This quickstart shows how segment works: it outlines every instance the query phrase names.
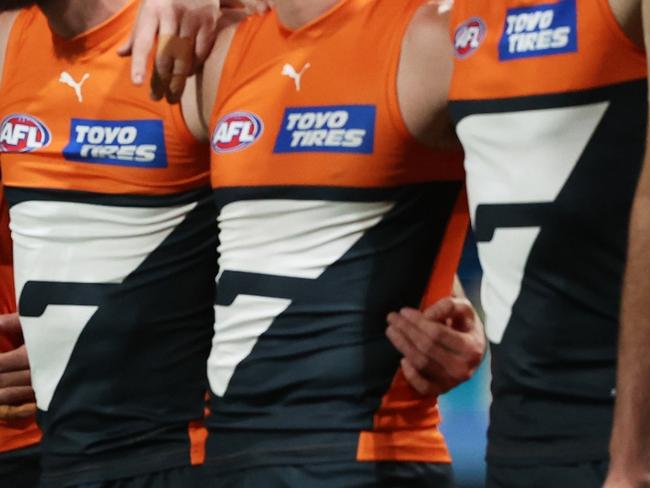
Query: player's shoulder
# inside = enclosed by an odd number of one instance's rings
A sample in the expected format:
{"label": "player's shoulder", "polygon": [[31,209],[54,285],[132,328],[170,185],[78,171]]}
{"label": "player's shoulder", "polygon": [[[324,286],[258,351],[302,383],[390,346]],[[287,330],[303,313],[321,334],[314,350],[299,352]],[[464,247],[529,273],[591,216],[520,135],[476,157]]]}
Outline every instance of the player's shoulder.
{"label": "player's shoulder", "polygon": [[414,14],[405,33],[402,46],[403,56],[427,70],[428,67],[435,68],[441,57],[449,58],[452,49],[449,37],[449,30],[450,14],[447,2],[440,0],[436,2],[428,2],[419,7]]}
{"label": "player's shoulder", "polygon": [[644,30],[650,28],[650,19],[645,18],[648,16],[642,15],[642,0],[608,0],[609,6],[612,14],[618,23],[620,27],[630,40],[642,49],[644,45]]}
{"label": "player's shoulder", "polygon": [[2,76],[4,69],[4,62],[8,43],[11,31],[15,21],[20,12],[18,11],[8,11],[0,13],[0,87],[2,83]]}
{"label": "player's shoulder", "polygon": [[411,20],[406,33],[407,38],[413,42],[418,44],[418,47],[424,47],[426,43],[442,35],[448,38],[450,17],[450,3],[442,0],[432,2],[427,2],[420,6],[415,12]]}
{"label": "player's shoulder", "polygon": [[241,10],[226,10],[219,20],[218,31],[217,37],[212,50],[204,66],[201,78],[202,108],[203,115],[205,120],[209,121],[211,111],[217,97],[217,91],[220,84],[222,72],[235,34],[239,26],[247,17]]}
{"label": "player's shoulder", "polygon": [[450,2],[439,0],[435,2],[426,2],[416,10],[406,30],[402,44],[402,68],[420,73],[420,76],[428,78],[437,73],[444,77],[445,73],[439,70],[450,71],[453,58],[453,49],[449,34],[450,10]]}

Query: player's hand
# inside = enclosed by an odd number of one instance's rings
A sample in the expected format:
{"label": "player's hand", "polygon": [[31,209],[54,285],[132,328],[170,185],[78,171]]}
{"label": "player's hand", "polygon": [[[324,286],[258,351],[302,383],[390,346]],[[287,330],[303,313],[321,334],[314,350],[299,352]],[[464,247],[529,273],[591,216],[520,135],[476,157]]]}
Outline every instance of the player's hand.
{"label": "player's hand", "polygon": [[[34,392],[31,386],[31,378],[25,345],[19,347],[6,353],[0,353],[0,420],[12,420],[29,417],[36,413],[36,409]],[[11,339],[16,344],[16,338],[22,337],[20,325],[17,314],[0,315],[0,334]]]}
{"label": "player's hand", "polygon": [[246,8],[250,13],[263,12],[269,5],[269,0],[143,0],[138,17],[130,39],[118,52],[121,56],[132,56],[131,71],[132,82],[139,86],[146,80],[148,61],[157,37],[158,41],[153,72],[151,76],[151,97],[155,100],[160,100],[164,97],[172,104],[180,101],[188,76],[194,73],[198,67],[202,66],[210,53],[216,40],[218,23],[221,8]]}
{"label": "player's hand", "polygon": [[444,393],[470,378],[479,366],[486,349],[486,341],[482,324],[470,302],[466,298],[449,298],[440,300],[423,312],[410,308],[404,308],[398,313],[388,314],[388,327],[386,333],[391,342],[404,356],[401,364],[404,376],[412,387],[422,395],[439,395]]}
{"label": "player's hand", "polygon": [[220,8],[220,0],[143,0],[138,17],[129,42],[118,51],[121,56],[132,55],[131,76],[135,84],[143,84],[146,77],[148,59],[158,35],[157,51],[151,81],[152,99],[159,100],[165,97],[173,104],[179,101],[184,88],[186,79],[194,70],[195,64],[202,64],[209,54],[215,41]]}

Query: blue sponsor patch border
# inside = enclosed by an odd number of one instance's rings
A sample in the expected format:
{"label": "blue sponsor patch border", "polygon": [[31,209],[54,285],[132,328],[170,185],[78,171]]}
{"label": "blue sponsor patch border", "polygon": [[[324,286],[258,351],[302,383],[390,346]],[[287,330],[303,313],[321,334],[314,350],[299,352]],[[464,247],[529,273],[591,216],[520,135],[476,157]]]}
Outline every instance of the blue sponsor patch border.
{"label": "blue sponsor patch border", "polygon": [[[63,150],[65,160],[84,163],[153,169],[167,168],[168,164],[166,145],[163,120],[157,119],[111,120],[72,118],[70,125],[70,135],[69,142]],[[106,128],[116,128],[135,127],[137,132],[136,138],[132,144],[111,144],[113,146],[132,146],[155,145],[157,149],[153,161],[126,160],[107,157],[85,157],[80,154],[84,144],[77,142],[77,130],[78,126],[98,126]],[[98,146],[108,146],[109,144],[100,144]]]}
{"label": "blue sponsor patch border", "polygon": [[[539,4],[528,7],[520,7],[508,9],[504,21],[503,32],[498,46],[499,52],[499,61],[505,61],[570,53],[578,51],[577,14],[577,9],[576,0],[559,0],[554,3]],[[508,33],[508,17],[515,15],[528,14],[548,10],[554,11],[553,21],[549,29],[556,29],[564,27],[570,27],[569,39],[566,46],[558,47],[551,47],[540,49],[512,53],[509,48],[510,42],[510,36]],[[539,29],[531,32],[533,33],[540,32]],[[523,31],[524,34],[529,32]]]}
{"label": "blue sponsor patch border", "polygon": [[[374,153],[374,147],[376,124],[376,115],[377,109],[376,105],[362,104],[355,104],[351,105],[334,105],[289,107],[285,108],[273,153],[279,154],[294,153],[335,153],[370,154]],[[348,117],[344,127],[339,128],[346,131],[357,130],[365,130],[366,132],[360,145],[355,147],[335,146],[312,146],[304,147],[291,145],[295,129],[288,129],[289,115],[295,114],[334,112],[347,111]],[[321,129],[305,129],[309,131]]]}

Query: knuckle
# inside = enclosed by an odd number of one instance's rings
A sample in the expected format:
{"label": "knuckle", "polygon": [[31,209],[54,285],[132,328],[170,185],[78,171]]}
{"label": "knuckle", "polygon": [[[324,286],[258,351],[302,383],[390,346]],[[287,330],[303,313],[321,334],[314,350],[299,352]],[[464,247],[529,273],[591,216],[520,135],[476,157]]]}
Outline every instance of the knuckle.
{"label": "knuckle", "polygon": [[472,375],[471,373],[471,369],[464,367],[460,368],[458,368],[453,375],[453,377],[457,382],[458,383],[462,383],[470,379]]}
{"label": "knuckle", "polygon": [[437,340],[440,338],[442,329],[439,327],[429,327],[428,330],[428,340],[432,345]]}
{"label": "knuckle", "polygon": [[203,8],[200,12],[199,18],[202,24],[208,26],[215,26],[219,18],[219,10],[211,6],[206,7],[208,8]]}
{"label": "knuckle", "polygon": [[404,318],[400,315],[399,314],[396,318],[395,322],[395,326],[399,329],[403,331],[405,331],[407,328],[407,324]]}
{"label": "knuckle", "polygon": [[482,351],[475,350],[474,352],[470,354],[469,360],[470,366],[474,367],[478,366],[481,362],[483,357]]}

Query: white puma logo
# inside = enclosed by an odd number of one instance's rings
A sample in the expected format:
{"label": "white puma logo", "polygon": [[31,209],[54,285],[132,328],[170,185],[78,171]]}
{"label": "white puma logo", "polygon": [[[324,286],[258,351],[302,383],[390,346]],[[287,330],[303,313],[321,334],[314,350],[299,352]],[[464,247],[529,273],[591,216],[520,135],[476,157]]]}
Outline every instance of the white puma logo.
{"label": "white puma logo", "polygon": [[311,67],[311,63],[307,63],[298,74],[295,69],[291,64],[286,64],[283,66],[282,73],[283,76],[286,76],[294,80],[297,92],[301,90],[301,79],[304,73]]}
{"label": "white puma logo", "polygon": [[80,82],[78,84],[71,75],[66,71],[65,71],[60,74],[59,82],[65,84],[74,89],[75,92],[80,103],[84,102],[83,101],[82,90],[81,92],[82,86],[89,77],[90,76],[88,73],[84,74]]}
{"label": "white puma logo", "polygon": [[438,4],[438,12],[439,14],[443,14],[451,10],[451,9],[453,5],[453,0],[436,0],[438,1],[433,1],[428,3]]}

